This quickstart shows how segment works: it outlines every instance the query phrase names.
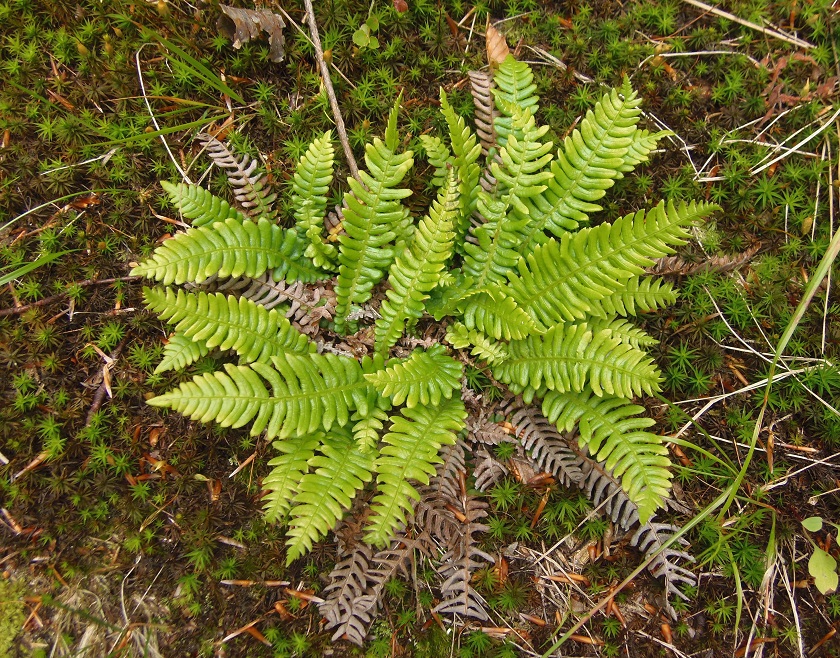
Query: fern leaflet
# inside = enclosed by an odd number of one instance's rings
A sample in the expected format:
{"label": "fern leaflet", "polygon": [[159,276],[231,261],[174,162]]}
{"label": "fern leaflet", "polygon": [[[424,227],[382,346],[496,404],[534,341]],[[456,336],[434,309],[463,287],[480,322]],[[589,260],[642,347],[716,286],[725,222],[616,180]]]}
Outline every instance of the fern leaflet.
{"label": "fern leaflet", "polygon": [[442,399],[450,399],[454,390],[460,389],[460,378],[462,374],[462,364],[445,354],[445,348],[438,344],[425,351],[417,350],[405,361],[394,363],[381,371],[363,375],[383,396],[389,397],[395,406],[405,403],[410,409],[419,405],[439,405]]}
{"label": "fern leaflet", "polygon": [[434,464],[440,461],[437,453],[443,445],[455,444],[457,433],[463,429],[466,412],[462,401],[457,396],[444,401],[438,406],[424,406],[412,408],[404,408],[401,415],[394,418],[390,430],[383,438],[384,445],[376,462],[378,494],[374,498],[371,505],[372,513],[365,539],[368,543],[378,546],[387,545],[397,524],[406,521],[406,513],[411,511],[411,500],[419,500],[419,495],[409,479],[428,485],[430,476],[435,474]]}
{"label": "fern leaflet", "polygon": [[[272,357],[274,367],[259,362],[244,366],[224,365],[224,371],[199,375],[169,392],[148,400],[149,405],[170,408],[193,420],[204,422],[215,421],[223,427],[241,427],[252,421],[251,435],[255,436],[265,430],[267,438],[307,435],[322,427],[328,431],[336,421],[341,425],[348,423],[351,408],[366,414],[368,385],[363,378],[361,368],[355,360],[331,354],[286,355]],[[259,377],[264,377],[272,387],[271,394]]]}
{"label": "fern leaflet", "polygon": [[240,356],[243,363],[256,361],[271,363],[271,356],[288,352],[301,353],[315,352],[316,346],[291,326],[290,322],[274,308],[270,311],[246,298],[201,292],[190,294],[180,290],[175,293],[172,289],[144,288],[145,304],[162,318],[175,326],[176,331],[196,342],[203,343],[207,348],[232,349]]}
{"label": "fern leaflet", "polygon": [[327,204],[326,193],[332,180],[333,173],[334,149],[331,140],[331,130],[313,141],[298,162],[292,182],[292,204],[298,233],[309,242],[305,250],[305,255],[312,260],[315,266],[331,268],[335,264],[336,246],[324,242],[322,235]]}
{"label": "fern leaflet", "polygon": [[171,370],[181,370],[209,353],[209,349],[204,342],[197,342],[181,334],[176,333],[170,336],[163,350],[163,358],[154,371],[157,374]]}
{"label": "fern leaflet", "polygon": [[453,223],[457,213],[458,192],[454,175],[448,174],[446,188],[441,189],[437,199],[419,225],[409,248],[399,255],[390,269],[389,279],[390,289],[386,291],[387,299],[382,302],[380,309],[381,318],[376,321],[375,332],[375,345],[378,352],[384,353],[394,345],[403,333],[406,321],[417,320],[422,316],[424,302],[429,293],[438,283],[446,262],[452,256],[454,235]]}
{"label": "fern leaflet", "polygon": [[316,470],[302,476],[290,515],[286,561],[287,565],[310,550],[313,544],[328,533],[350,505],[357,492],[364,484],[372,479],[374,453],[360,451],[347,431],[337,428],[326,436],[320,447],[320,453],[309,459],[308,466]]}
{"label": "fern leaflet", "polygon": [[653,419],[636,416],[645,409],[619,397],[598,398],[586,390],[576,393],[549,392],[543,403],[544,412],[549,419],[557,418],[560,429],[571,430],[575,416],[579,419],[580,441],[598,461],[605,461],[605,468],[622,480],[622,486],[631,501],[637,505],[641,523],[646,523],[668,495],[670,488],[670,478],[668,452],[661,437],[644,430],[656,423]]}
{"label": "fern leaflet", "polygon": [[161,185],[171,201],[184,217],[190,219],[193,227],[203,226],[218,221],[222,222],[229,218],[245,221],[245,216],[238,210],[232,207],[227,201],[215,196],[207,190],[197,185],[189,185],[182,183],[173,184],[166,181],[161,181]]}
{"label": "fern leaflet", "polygon": [[510,288],[516,303],[545,326],[552,326],[558,322],[579,320],[592,313],[598,301],[620,290],[630,277],[644,273],[644,268],[652,265],[655,259],[673,252],[672,246],[683,244],[691,234],[685,228],[718,207],[705,203],[682,203],[677,207],[670,201],[667,207],[662,202],[651,210],[626,215],[611,224],[605,223],[593,228],[583,229],[573,234],[565,233],[559,243],[552,238],[519,262],[518,275],[511,275]]}
{"label": "fern leaflet", "polygon": [[514,392],[523,392],[526,399],[543,388],[560,392],[582,391],[588,383],[596,395],[613,395],[625,397],[658,391],[660,378],[658,369],[652,359],[643,351],[621,341],[609,327],[601,328],[582,323],[557,325],[541,336],[532,336],[520,341],[512,341],[509,346],[509,358],[493,365],[494,376],[509,385]]}
{"label": "fern leaflet", "polygon": [[361,183],[353,178],[348,179],[350,191],[345,193],[343,226],[346,233],[339,237],[339,272],[335,289],[337,301],[335,322],[338,329],[343,330],[351,304],[361,304],[369,299],[373,285],[379,281],[394,258],[394,248],[387,246],[399,237],[400,227],[408,212],[399,201],[411,194],[410,190],[397,187],[413,164],[411,150],[399,155],[395,153],[398,143],[396,128],[397,106],[390,115],[384,143],[377,138],[365,148],[365,161],[369,171],[360,171]]}
{"label": "fern leaflet", "polygon": [[262,486],[266,493],[263,499],[263,508],[267,523],[280,521],[291,506],[293,496],[298,490],[302,479],[309,470],[309,461],[314,457],[315,451],[323,440],[323,433],[316,433],[311,436],[291,438],[273,443],[273,447],[281,453],[267,463],[273,469],[262,481]]}

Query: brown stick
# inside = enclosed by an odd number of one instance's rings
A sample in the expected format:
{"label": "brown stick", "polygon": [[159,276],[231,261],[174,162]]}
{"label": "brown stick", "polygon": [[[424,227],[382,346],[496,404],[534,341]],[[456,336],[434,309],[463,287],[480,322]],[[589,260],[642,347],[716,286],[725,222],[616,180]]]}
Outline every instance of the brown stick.
{"label": "brown stick", "polygon": [[[95,413],[100,409],[104,401],[107,390],[106,381],[103,377],[103,381],[96,391],[90,408],[87,415],[85,426],[89,426]],[[116,360],[127,343],[129,339],[130,334],[124,337],[109,356],[112,361]]]}
{"label": "brown stick", "polygon": [[345,126],[331,81],[329,69],[324,58],[323,51],[316,22],[312,0],[304,0],[307,14],[310,31],[322,77],[334,117],[338,134],[352,175],[359,181],[359,170],[350,146]]}
{"label": "brown stick", "polygon": [[[68,296],[68,293],[64,292],[37,301],[30,304],[3,309],[0,309],[0,317],[21,314],[31,309],[47,305],[63,299]],[[138,280],[142,278],[141,276],[126,276],[121,277],[94,280],[90,279],[77,282],[71,285],[77,285],[81,287],[86,287],[98,285],[105,285],[122,281],[128,282]]]}

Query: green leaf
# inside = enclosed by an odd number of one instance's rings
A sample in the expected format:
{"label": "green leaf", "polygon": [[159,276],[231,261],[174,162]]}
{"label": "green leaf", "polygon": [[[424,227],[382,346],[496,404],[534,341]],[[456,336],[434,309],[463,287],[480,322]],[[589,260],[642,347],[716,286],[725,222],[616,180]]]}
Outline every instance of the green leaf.
{"label": "green leaf", "polygon": [[445,353],[445,348],[438,344],[425,351],[415,350],[407,360],[393,364],[381,371],[363,375],[383,396],[390,397],[394,405],[405,404],[410,408],[420,405],[439,405],[442,399],[451,399],[453,391],[459,389],[463,366]]}
{"label": "green leaf", "polygon": [[818,547],[815,547],[812,555],[809,561],[808,566],[810,575],[814,577],[817,589],[824,595],[837,589],[838,585],[838,575],[836,571],[837,564],[835,558]]}
{"label": "green leaf", "polygon": [[303,476],[297,486],[298,492],[294,499],[295,506],[291,509],[288,535],[286,565],[311,550],[313,544],[325,536],[342,516],[344,510],[349,508],[357,491],[372,479],[374,455],[372,451],[362,452],[345,428],[337,428],[323,440],[319,453],[309,459],[307,466],[316,470]]}
{"label": "green leaf", "polygon": [[415,408],[403,408],[402,415],[394,417],[390,430],[383,438],[384,445],[376,462],[378,492],[372,501],[370,523],[365,539],[369,543],[379,547],[388,545],[398,524],[406,522],[406,513],[411,511],[411,500],[419,500],[419,494],[409,480],[413,480],[428,485],[430,477],[436,473],[433,464],[441,462],[437,453],[443,445],[455,444],[457,433],[463,429],[466,412],[462,400],[456,396],[437,406],[423,406]]}
{"label": "green leaf", "polygon": [[398,341],[402,334],[407,321],[415,321],[422,316],[424,303],[430,291],[437,285],[446,262],[453,255],[453,225],[458,209],[458,189],[454,174],[449,174],[447,185],[441,189],[427,216],[422,219],[409,248],[397,257],[390,269],[389,278],[390,289],[386,291],[387,299],[382,302],[380,309],[381,316],[375,323],[375,346],[377,351],[383,354]]}
{"label": "green leaf", "polygon": [[365,24],[364,24],[352,34],[352,39],[354,44],[360,48],[367,46],[370,40],[370,28]]}
{"label": "green leaf", "polygon": [[351,305],[364,303],[370,298],[372,288],[383,276],[395,257],[393,243],[397,240],[401,225],[408,215],[408,210],[400,201],[412,194],[411,190],[397,187],[413,165],[412,152],[395,153],[398,143],[396,127],[397,114],[396,107],[390,114],[384,142],[377,138],[365,148],[366,171],[359,171],[361,182],[348,177],[349,192],[344,194],[343,225],[345,233],[339,236],[339,271],[335,286],[336,300],[335,324],[338,331],[343,331]]}
{"label": "green leaf", "polygon": [[802,521],[802,526],[807,530],[811,532],[818,532],[822,529],[823,525],[823,518],[814,516],[816,517],[809,517]]}
{"label": "green leaf", "polygon": [[172,202],[187,219],[191,220],[193,227],[204,226],[218,221],[223,222],[229,218],[235,219],[243,222],[248,220],[240,211],[232,207],[227,201],[215,196],[207,190],[197,185],[189,185],[182,183],[173,184],[162,180],[160,184]]}
{"label": "green leaf", "polygon": [[175,330],[186,337],[211,349],[217,347],[221,350],[233,349],[239,356],[242,363],[258,361],[270,364],[272,356],[288,353],[304,354],[316,351],[316,345],[294,328],[286,318],[275,309],[270,310],[244,297],[199,291],[193,294],[178,290],[155,288],[143,288],[144,299],[148,307],[169,323],[176,325]]}

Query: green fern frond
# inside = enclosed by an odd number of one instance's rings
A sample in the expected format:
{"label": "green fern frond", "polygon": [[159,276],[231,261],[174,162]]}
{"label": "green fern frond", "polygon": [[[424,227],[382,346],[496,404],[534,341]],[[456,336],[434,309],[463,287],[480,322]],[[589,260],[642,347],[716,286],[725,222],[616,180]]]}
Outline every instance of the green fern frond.
{"label": "green fern frond", "polygon": [[659,341],[648,334],[643,330],[624,319],[612,318],[607,320],[595,319],[589,319],[588,324],[593,333],[597,333],[601,331],[609,331],[612,336],[629,345],[635,348],[641,348],[657,344]]}
{"label": "green fern frond", "polygon": [[387,411],[371,402],[368,413],[364,416],[357,411],[352,415],[351,419],[354,423],[352,430],[353,436],[356,443],[360,450],[366,451],[375,449],[379,441],[384,424],[388,417]]}
{"label": "green fern frond", "polygon": [[262,275],[266,270],[280,266],[289,255],[288,251],[296,246],[294,233],[291,242],[286,238],[291,234],[264,218],[254,221],[229,218],[222,222],[190,229],[167,240],[153,251],[152,257],[132,269],[131,274],[154,279],[166,285],[189,282],[200,283],[212,275],[217,275],[221,278],[245,276],[254,277]]}
{"label": "green fern frond", "polygon": [[467,295],[457,306],[462,315],[462,320],[468,329],[476,329],[493,338],[506,340],[521,339],[536,333],[542,333],[531,316],[519,307],[511,297],[505,294],[504,290],[497,285],[489,284],[483,288]]}
{"label": "green fern frond", "polygon": [[293,497],[299,489],[300,482],[309,469],[309,464],[324,436],[321,431],[309,436],[289,438],[282,441],[277,441],[272,444],[281,454],[272,459],[267,463],[273,469],[262,481],[262,487],[265,492],[263,499],[263,509],[266,521],[270,523],[280,521],[291,506]]}
{"label": "green fern frond", "polygon": [[462,274],[460,269],[456,268],[445,275],[449,281],[446,285],[442,283],[430,293],[430,298],[426,301],[425,308],[427,313],[439,321],[444,317],[453,316],[459,313],[458,307],[464,298],[476,289],[473,278]]}
{"label": "green fern frond", "polygon": [[232,349],[239,355],[242,363],[257,361],[270,364],[272,356],[289,352],[304,354],[316,351],[316,345],[305,336],[292,327],[289,321],[275,309],[269,310],[244,297],[226,296],[221,293],[209,294],[202,291],[194,294],[178,290],[154,288],[143,288],[144,299],[148,307],[169,323],[176,325],[174,329],[193,341],[204,344],[207,348]]}
{"label": "green fern frond", "polygon": [[621,341],[608,326],[594,331],[587,323],[575,324],[560,324],[547,331],[544,336],[531,336],[523,340],[511,342],[508,347],[509,358],[493,365],[494,376],[509,385],[514,392],[539,392],[543,387],[560,392],[581,391],[588,384],[597,396],[608,395],[631,397],[644,393],[651,394],[659,390],[659,372],[653,360],[643,351]]}
{"label": "green fern frond", "polygon": [[472,279],[475,286],[480,288],[490,283],[502,283],[506,281],[507,275],[517,264],[521,256],[519,251],[522,241],[522,231],[528,223],[528,218],[520,220],[512,213],[508,213],[509,206],[506,202],[495,198],[481,189],[478,194],[477,210],[485,219],[485,223],[471,229],[471,237],[463,244],[465,254],[463,267],[464,273]]}
{"label": "green fern frond", "polygon": [[336,247],[323,241],[324,220],[327,204],[326,195],[333,177],[334,152],[331,131],[328,131],[313,141],[298,162],[292,182],[292,195],[291,199],[297,230],[300,236],[305,236],[308,243],[304,253],[318,267],[332,268],[335,264]]}
{"label": "green fern frond", "polygon": [[576,393],[563,393],[551,392],[546,395],[543,405],[544,414],[553,422],[557,419],[559,429],[569,431],[578,420],[581,442],[598,461],[606,461],[605,468],[622,481],[622,486],[630,499],[638,506],[641,524],[646,523],[657,509],[664,506],[664,499],[669,495],[671,474],[669,468],[671,464],[662,438],[644,429],[656,424],[652,419],[636,416],[646,410],[620,397],[594,397],[589,390]]}
{"label": "green fern frond", "polygon": [[422,135],[419,136],[421,144],[429,162],[435,169],[431,182],[434,187],[439,188],[446,184],[448,176],[448,166],[452,161],[452,157],[448,147],[443,142],[438,136]]}
{"label": "green fern frond", "polygon": [[291,201],[297,229],[304,234],[313,226],[322,227],[327,205],[326,194],[332,180],[334,157],[334,150],[331,139],[331,131],[327,131],[320,137],[313,140],[298,162],[293,176]]}
{"label": "green fern frond", "polygon": [[445,353],[444,346],[437,344],[425,351],[416,349],[408,359],[393,364],[380,371],[363,375],[383,396],[389,397],[395,406],[405,403],[410,409],[419,405],[439,405],[442,399],[449,399],[454,391],[459,389],[463,366]]}
{"label": "green fern frond", "polygon": [[463,402],[457,395],[437,406],[425,406],[403,409],[401,416],[394,417],[390,430],[383,438],[384,444],[376,461],[378,494],[372,500],[370,523],[365,538],[366,542],[379,547],[388,545],[398,524],[406,522],[406,513],[411,511],[411,500],[419,500],[420,496],[409,479],[428,485],[430,477],[435,474],[434,464],[441,461],[437,454],[442,446],[456,443],[456,436],[465,426],[466,411]]}
{"label": "green fern frond", "polygon": [[651,133],[647,130],[637,128],[631,138],[631,142],[626,153],[623,158],[623,162],[620,171],[625,174],[631,171],[639,164],[648,161],[650,153],[656,149],[659,140],[674,133],[668,130],[663,130],[656,133]]}
{"label": "green fern frond", "polygon": [[205,343],[200,341],[195,341],[182,334],[176,333],[169,337],[163,351],[163,358],[154,371],[157,374],[171,370],[181,370],[209,353],[209,349]]}
{"label": "green fern frond", "polygon": [[472,240],[464,245],[464,272],[473,277],[477,285],[482,286],[488,282],[505,282],[508,273],[520,259],[525,228],[530,224],[529,211],[523,201],[546,190],[544,184],[551,179],[552,173],[543,170],[552,157],[550,153],[551,142],[543,144],[541,140],[549,127],[537,128],[533,117],[528,110],[516,108],[512,117],[512,126],[516,129],[500,154],[501,163],[493,162],[491,167],[501,193],[492,196],[482,189],[478,191],[477,208],[485,221],[481,226],[472,229]]}
{"label": "green fern frond", "polygon": [[386,292],[387,299],[381,303],[380,316],[375,325],[375,347],[378,352],[384,353],[397,342],[403,332],[406,321],[417,320],[422,316],[424,304],[429,292],[436,287],[446,262],[452,257],[454,236],[453,224],[458,212],[458,190],[454,174],[450,172],[447,177],[447,184],[440,191],[437,199],[430,208],[427,216],[422,219],[409,248],[399,255],[391,267],[388,280],[390,287]]}
{"label": "green fern frond", "polygon": [[[328,274],[320,266],[315,264],[312,259],[306,256],[306,250],[312,245],[307,238],[298,234],[296,230],[286,230],[279,255],[279,264],[271,274],[275,281],[285,281],[290,284],[296,281],[308,283],[328,278]],[[324,253],[328,252],[328,245],[323,245],[325,249]]]}
{"label": "green fern frond", "polygon": [[645,312],[671,305],[676,301],[678,294],[671,283],[657,277],[642,277],[634,276],[627,281],[623,289],[599,300],[593,305],[592,314],[606,317],[616,315],[627,316],[634,316],[641,312]]}
{"label": "green fern frond", "polygon": [[[152,406],[170,408],[193,420],[204,422],[214,421],[223,427],[239,428],[253,421],[250,435],[255,436],[266,430],[266,439],[308,435],[320,428],[329,430],[336,422],[341,425],[348,423],[351,410],[357,409],[363,414],[367,414],[367,395],[370,387],[363,377],[361,367],[354,359],[331,354],[287,355],[272,357],[274,367],[260,363],[254,363],[246,366],[224,365],[224,370],[200,375],[170,391],[147,401]],[[271,387],[270,393],[260,377],[268,381]]]}
{"label": "green fern frond", "polygon": [[200,186],[181,183],[174,184],[166,181],[161,181],[161,185],[171,201],[184,217],[190,220],[193,227],[199,227],[219,221],[223,222],[230,218],[242,221],[247,219],[240,211],[233,207],[226,201],[214,195]]}
{"label": "green fern frond", "polygon": [[509,356],[505,345],[495,341],[475,329],[468,329],[463,323],[455,322],[448,326],[445,340],[456,349],[462,349],[471,348],[470,354],[479,358],[490,364],[504,360]]}
{"label": "green fern frond", "polygon": [[363,452],[358,448],[347,430],[343,428],[336,428],[324,438],[319,453],[309,459],[308,466],[315,470],[302,476],[290,515],[286,561],[287,565],[311,550],[313,544],[325,536],[342,516],[344,510],[349,508],[357,491],[372,479],[374,455],[371,451]]}
{"label": "green fern frond", "polygon": [[481,145],[462,117],[456,114],[451,106],[445,93],[441,87],[440,92],[440,110],[447,123],[452,151],[452,164],[456,172],[459,183],[459,190],[460,214],[455,223],[456,239],[456,248],[460,246],[461,240],[468,230],[471,216],[476,209],[481,171],[481,167],[476,163],[481,153]]}
{"label": "green fern frond", "polygon": [[646,213],[642,211],[619,218],[612,224],[605,223],[593,228],[583,229],[574,234],[565,233],[559,242],[552,238],[519,262],[519,275],[511,275],[510,290],[517,304],[545,326],[551,326],[559,322],[583,319],[595,309],[598,301],[621,290],[629,278],[643,273],[656,259],[673,252],[672,246],[683,244],[690,236],[686,228],[718,207],[707,203],[675,204],[662,202]]}
{"label": "green fern frond", "polygon": [[538,102],[539,98],[535,93],[537,87],[533,80],[533,73],[528,65],[515,59],[512,55],[508,55],[494,75],[494,81],[496,88],[492,90],[496,101],[496,106],[501,115],[494,119],[494,125],[497,136],[497,142],[500,147],[504,147],[507,143],[508,137],[514,129],[512,108],[529,109],[532,115],[536,114],[539,108]]}
{"label": "green fern frond", "polygon": [[505,198],[515,210],[523,215],[528,215],[529,211],[523,200],[541,194],[546,188],[545,184],[553,178],[553,173],[543,170],[552,159],[551,149],[554,143],[541,141],[548,130],[548,126],[537,127],[534,117],[528,110],[516,107],[512,116],[512,126],[514,130],[510,135],[505,146],[500,149],[500,162],[491,162],[491,169]]}
{"label": "green fern frond", "polygon": [[623,168],[651,142],[643,139],[638,140],[639,153],[634,152],[634,156],[628,157],[631,146],[638,135],[635,127],[639,117],[641,101],[631,87],[626,77],[622,88],[606,93],[586,115],[576,129],[568,136],[551,165],[553,177],[542,194],[533,198],[528,204],[532,220],[527,230],[526,248],[544,241],[543,231],[549,231],[558,237],[578,227],[578,223],[587,221],[589,215],[602,209],[596,203],[622,174]]}
{"label": "green fern frond", "polygon": [[369,299],[373,285],[379,281],[394,258],[394,248],[389,245],[400,237],[401,226],[409,212],[399,201],[411,195],[411,190],[397,187],[413,164],[412,151],[397,154],[396,107],[390,116],[384,143],[376,137],[372,144],[366,145],[365,160],[369,172],[360,171],[361,182],[349,177],[348,184],[351,189],[344,197],[343,227],[346,233],[339,237],[339,272],[335,288],[336,296],[335,324],[339,331],[343,330],[351,304],[361,304]]}

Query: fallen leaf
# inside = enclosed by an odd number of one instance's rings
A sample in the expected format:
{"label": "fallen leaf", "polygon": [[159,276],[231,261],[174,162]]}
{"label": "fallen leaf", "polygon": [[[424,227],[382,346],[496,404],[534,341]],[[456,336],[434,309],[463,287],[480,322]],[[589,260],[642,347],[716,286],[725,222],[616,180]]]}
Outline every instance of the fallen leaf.
{"label": "fallen leaf", "polygon": [[236,8],[219,4],[220,9],[224,14],[217,20],[217,28],[227,37],[232,40],[234,49],[239,49],[245,43],[260,36],[261,31],[268,35],[268,40],[270,48],[270,59],[274,62],[281,62],[285,56],[284,46],[285,40],[283,32],[285,22],[281,16],[265,9],[256,10]]}
{"label": "fallen leaf", "polygon": [[402,13],[408,10],[409,6],[406,0],[393,0],[393,4],[394,8],[398,13]]}
{"label": "fallen leaf", "polygon": [[488,63],[491,69],[497,68],[506,58],[510,53],[509,49],[504,36],[497,30],[492,25],[488,25],[485,32],[487,57]]}

